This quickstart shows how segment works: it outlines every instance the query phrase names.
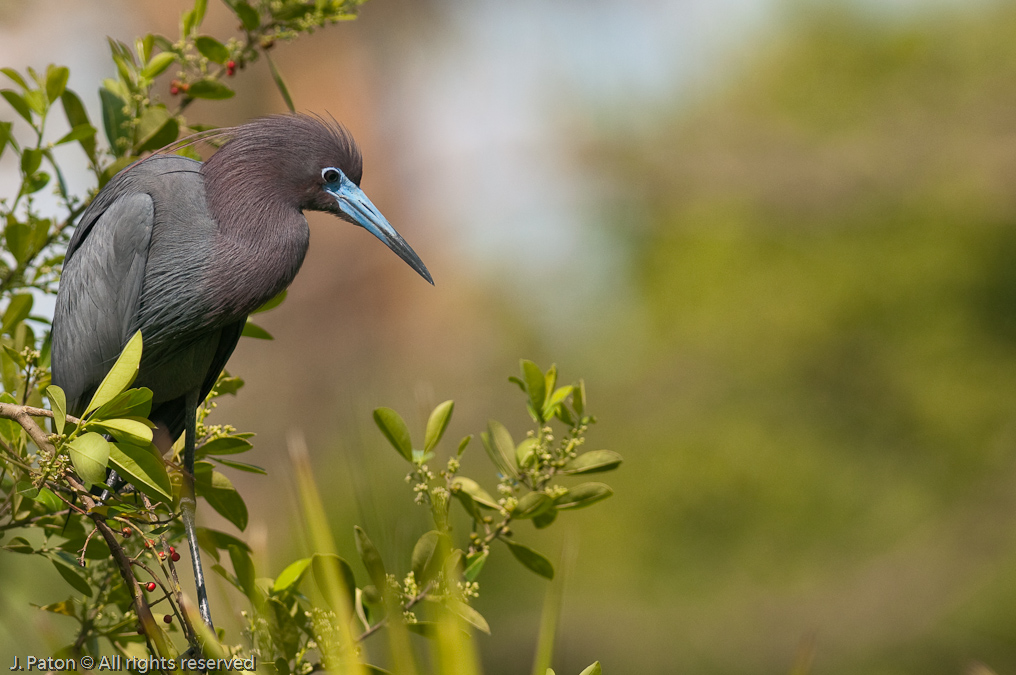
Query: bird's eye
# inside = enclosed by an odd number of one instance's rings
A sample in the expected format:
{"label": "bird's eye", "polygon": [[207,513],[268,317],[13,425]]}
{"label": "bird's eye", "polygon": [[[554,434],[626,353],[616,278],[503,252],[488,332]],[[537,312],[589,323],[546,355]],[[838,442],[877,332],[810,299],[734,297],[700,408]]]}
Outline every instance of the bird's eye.
{"label": "bird's eye", "polygon": [[324,180],[328,183],[333,183],[339,181],[341,175],[339,171],[333,168],[327,168],[322,171],[322,176]]}

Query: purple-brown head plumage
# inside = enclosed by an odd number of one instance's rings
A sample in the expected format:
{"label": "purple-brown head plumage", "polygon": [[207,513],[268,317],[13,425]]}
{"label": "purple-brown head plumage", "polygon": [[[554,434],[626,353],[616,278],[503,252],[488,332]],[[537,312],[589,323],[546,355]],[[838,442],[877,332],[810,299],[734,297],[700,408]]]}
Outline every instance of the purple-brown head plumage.
{"label": "purple-brown head plumage", "polygon": [[349,132],[335,121],[303,114],[265,116],[226,131],[229,139],[204,165],[201,172],[205,175],[210,207],[219,222],[230,222],[233,207],[249,214],[253,205],[259,216],[258,226],[271,225],[259,219],[276,220],[282,211],[300,211],[311,210],[328,212],[367,230],[383,242],[429,282],[433,281],[423,262],[365,195],[359,186],[362,175],[362,160],[360,152]]}

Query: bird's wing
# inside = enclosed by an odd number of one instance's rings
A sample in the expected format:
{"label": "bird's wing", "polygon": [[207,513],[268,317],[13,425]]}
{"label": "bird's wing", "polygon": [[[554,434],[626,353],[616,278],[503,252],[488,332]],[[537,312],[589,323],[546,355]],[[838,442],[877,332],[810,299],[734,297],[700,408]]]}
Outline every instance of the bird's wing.
{"label": "bird's wing", "polygon": [[53,329],[53,381],[65,390],[69,412],[80,414],[97,386],[117,357],[129,337],[128,332],[136,314],[141,295],[154,219],[153,199],[147,194],[136,192],[108,196],[89,207],[72,240],[61,279],[61,292],[57,298]]}
{"label": "bird's wing", "polygon": [[[214,347],[215,351],[210,365],[204,377],[199,393],[199,401],[203,402],[211,390],[240,339],[246,320],[227,325],[220,329]],[[166,427],[171,438],[176,439],[183,432],[186,411],[183,397],[158,403],[153,409],[150,417],[153,421],[157,420]]]}

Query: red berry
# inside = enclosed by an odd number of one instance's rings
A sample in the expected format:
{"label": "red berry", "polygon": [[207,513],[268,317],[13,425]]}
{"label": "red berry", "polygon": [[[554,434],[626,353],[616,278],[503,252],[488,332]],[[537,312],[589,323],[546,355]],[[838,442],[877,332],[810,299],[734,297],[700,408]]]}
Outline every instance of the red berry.
{"label": "red berry", "polygon": [[170,554],[174,554],[176,552],[174,547],[173,546],[169,546],[169,550]]}
{"label": "red berry", "polygon": [[160,560],[164,560],[165,558],[166,557],[164,552],[160,551],[158,554]]}
{"label": "red berry", "polygon": [[172,623],[173,617],[172,619],[172,615],[166,614],[163,618],[164,623],[168,624]]}
{"label": "red berry", "polygon": [[121,532],[123,538],[128,538],[131,536],[132,532],[131,528],[124,526]]}
{"label": "red berry", "polygon": [[170,91],[171,95],[175,95],[179,94],[179,87],[175,85],[174,85],[170,87]]}
{"label": "red berry", "polygon": [[156,583],[154,582],[148,582],[145,586],[146,590],[150,592],[154,591],[156,588]]}
{"label": "red berry", "polygon": [[151,539],[147,539],[145,543],[145,547],[147,548],[151,548],[154,546],[155,542]]}
{"label": "red berry", "polygon": [[180,556],[177,552],[173,552],[171,556],[171,558],[173,562],[177,562],[180,560]]}

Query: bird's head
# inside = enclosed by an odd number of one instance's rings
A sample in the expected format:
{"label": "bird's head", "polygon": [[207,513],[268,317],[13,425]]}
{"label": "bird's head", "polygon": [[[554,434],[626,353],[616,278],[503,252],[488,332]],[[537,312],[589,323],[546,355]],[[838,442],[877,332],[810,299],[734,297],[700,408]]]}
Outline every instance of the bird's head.
{"label": "bird's head", "polygon": [[234,174],[234,181],[242,181],[255,171],[263,183],[266,179],[272,195],[298,209],[328,212],[373,234],[429,282],[433,284],[432,277],[421,259],[374,205],[359,186],[362,175],[362,160],[360,152],[349,132],[335,121],[303,114],[265,116],[235,128],[229,141],[219,149],[205,165],[208,170]]}

